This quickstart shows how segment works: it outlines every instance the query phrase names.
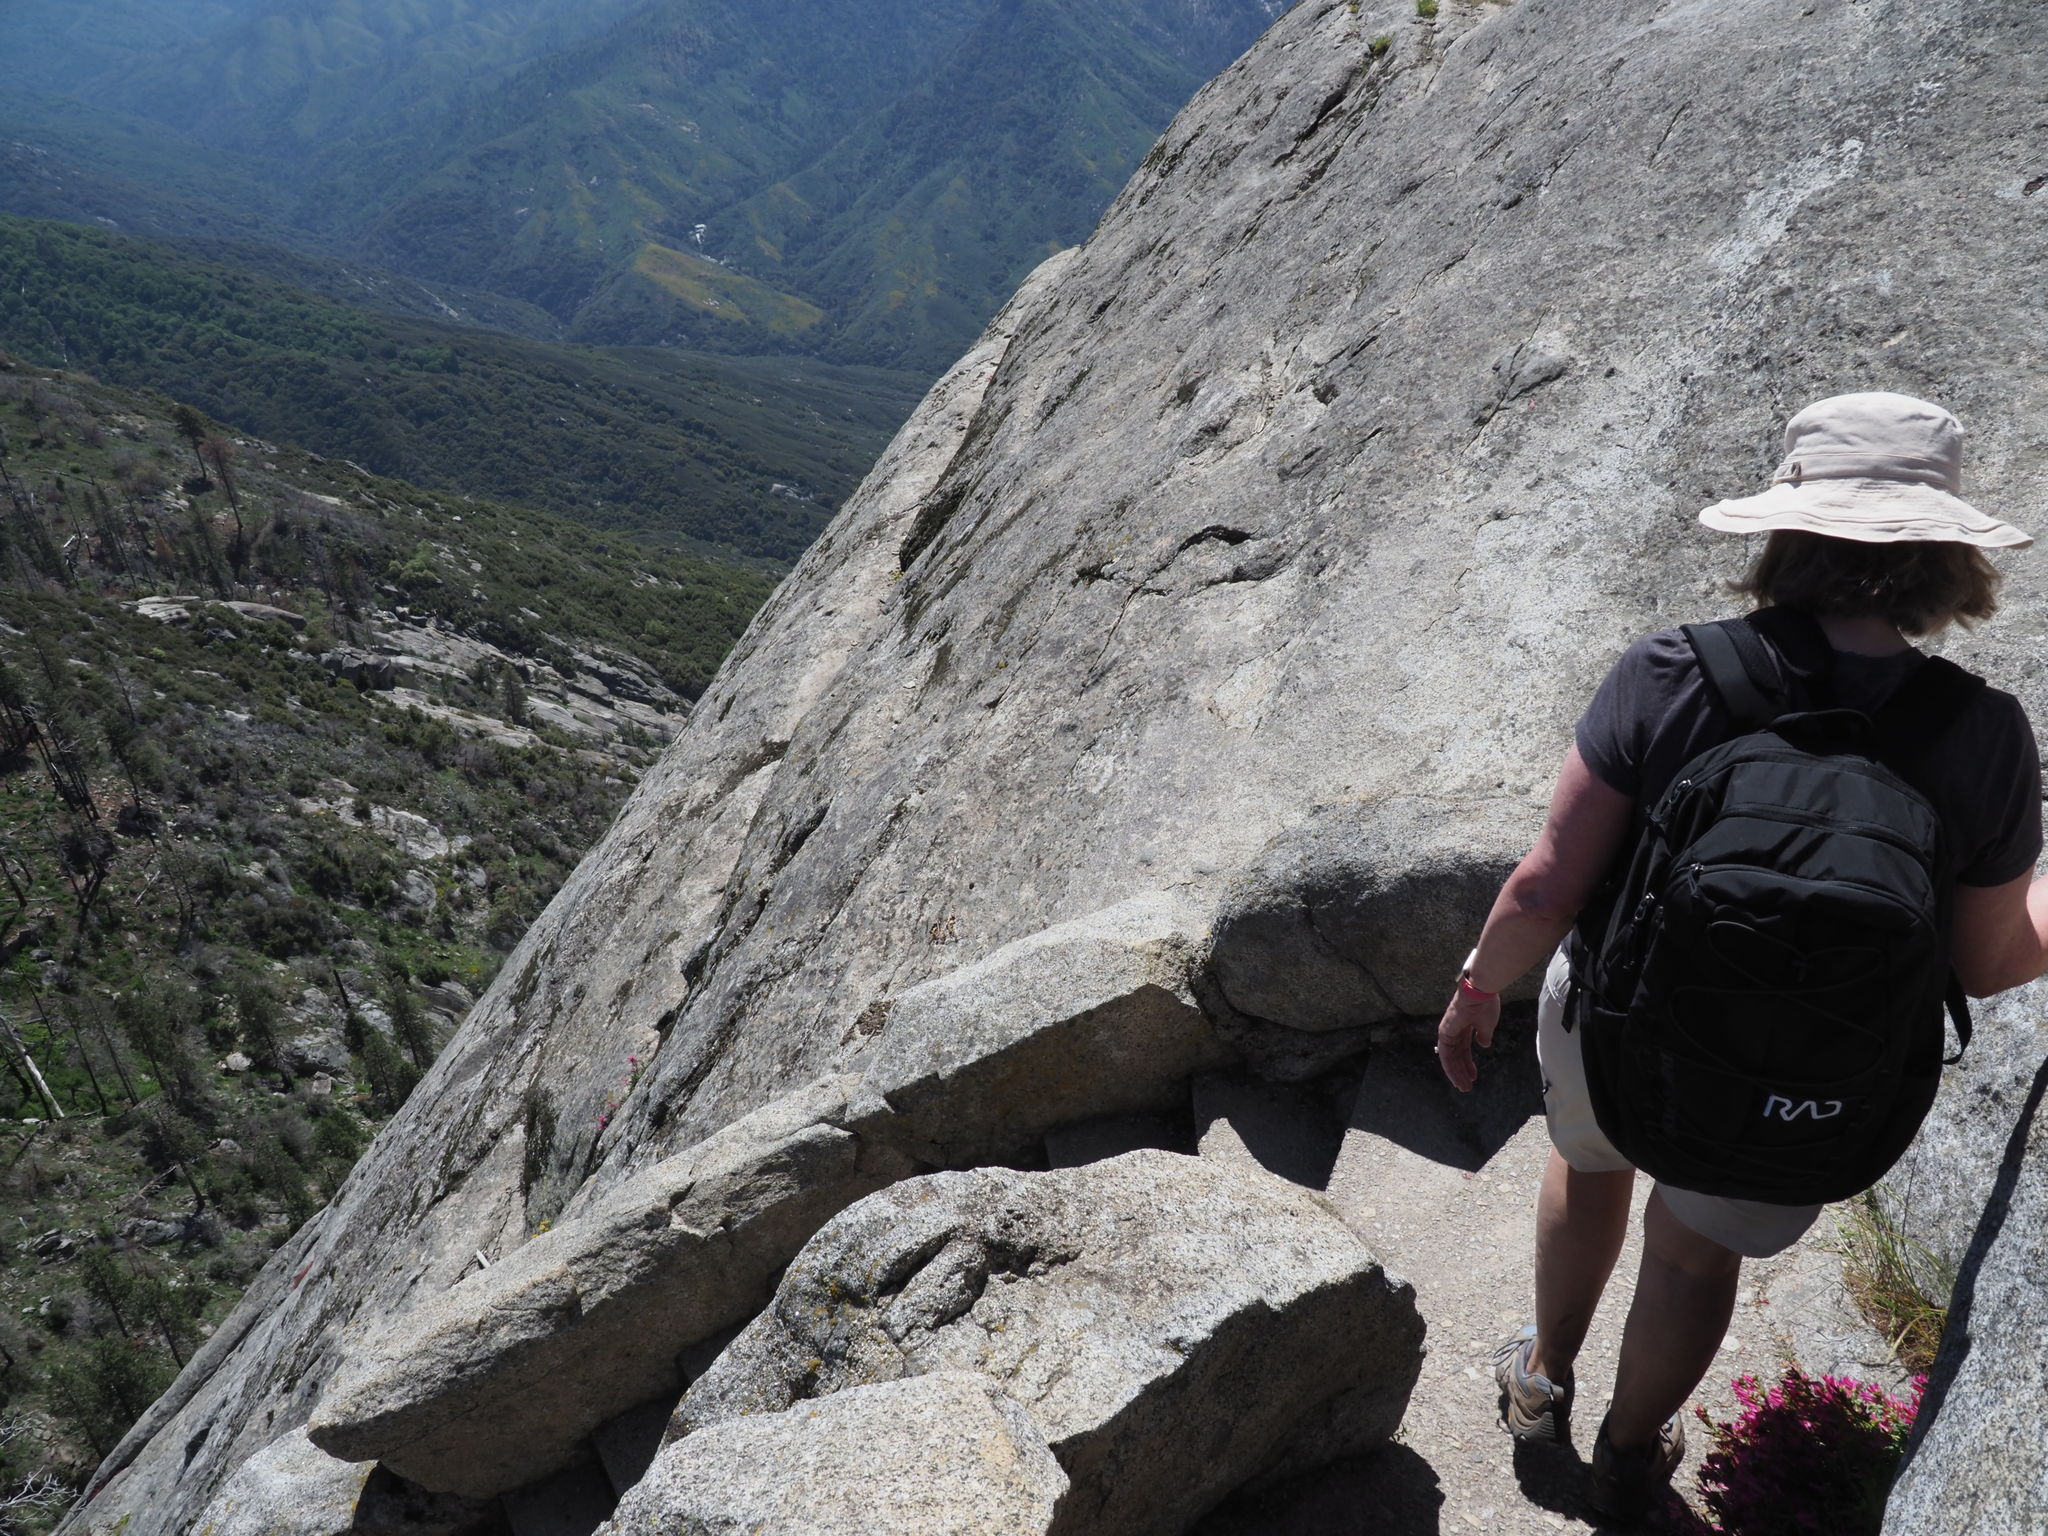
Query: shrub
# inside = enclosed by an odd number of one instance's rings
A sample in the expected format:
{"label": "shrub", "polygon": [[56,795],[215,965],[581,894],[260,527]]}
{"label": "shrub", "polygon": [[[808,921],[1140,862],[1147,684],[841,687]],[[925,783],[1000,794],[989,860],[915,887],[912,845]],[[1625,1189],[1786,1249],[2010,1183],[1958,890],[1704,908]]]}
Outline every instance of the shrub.
{"label": "shrub", "polygon": [[1906,1235],[1888,1213],[1876,1189],[1837,1209],[1837,1252],[1843,1259],[1844,1284],[1866,1320],[1886,1337],[1898,1361],[1911,1370],[1925,1372],[1932,1367],[1947,1317],[1945,1299],[1953,1288],[1955,1277],[1952,1265]]}
{"label": "shrub", "polygon": [[1418,16],[1425,19],[1434,18],[1438,12],[1438,0],[1416,0],[1416,11]]}
{"label": "shrub", "polygon": [[102,1456],[110,1452],[128,1428],[169,1384],[170,1373],[163,1361],[145,1348],[113,1334],[65,1351],[49,1366],[45,1380],[57,1421],[79,1434]]}
{"label": "shrub", "polygon": [[337,1106],[330,1107],[320,1115],[314,1127],[313,1136],[315,1153],[330,1165],[332,1182],[337,1182],[354,1164],[366,1142],[364,1134],[347,1111]]}
{"label": "shrub", "polygon": [[1915,1417],[1926,1377],[1915,1377],[1909,1399],[1894,1398],[1878,1384],[1828,1376],[1813,1378],[1792,1366],[1779,1384],[1766,1390],[1753,1374],[1738,1378],[1733,1387],[1744,1412],[1731,1423],[1714,1426],[1703,1408],[1695,1411],[1713,1433],[1713,1447],[1698,1470],[1699,1485],[1716,1530],[1734,1536],[1877,1536],[1887,1496]]}

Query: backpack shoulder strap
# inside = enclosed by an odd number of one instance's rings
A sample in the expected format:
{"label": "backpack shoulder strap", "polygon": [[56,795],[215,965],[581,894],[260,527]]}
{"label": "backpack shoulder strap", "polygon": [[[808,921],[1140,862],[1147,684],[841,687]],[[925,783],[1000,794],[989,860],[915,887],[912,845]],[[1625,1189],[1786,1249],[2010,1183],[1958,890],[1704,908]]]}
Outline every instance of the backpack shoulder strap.
{"label": "backpack shoulder strap", "polygon": [[[1985,680],[1942,657],[1931,657],[1913,671],[1876,712],[1873,723],[1877,734],[1878,756],[1913,783],[1917,776],[1911,771],[1927,750],[1960,718],[1987,686]],[[1967,995],[1951,970],[1945,1002],[1959,1042],[1954,1056],[1943,1058],[1946,1066],[1959,1062],[1973,1039],[1973,1021]]]}
{"label": "backpack shoulder strap", "polygon": [[1877,710],[1873,718],[1884,750],[1896,749],[1902,756],[1918,756],[1953,725],[1987,687],[1986,681],[1943,657],[1933,656],[1917,666]]}
{"label": "backpack shoulder strap", "polygon": [[1787,708],[1813,709],[1826,708],[1833,695],[1832,681],[1835,668],[1835,654],[1819,622],[1812,615],[1797,609],[1775,606],[1755,610],[1740,621],[1767,642],[1780,684],[1777,695],[1785,700]]}
{"label": "backpack shoulder strap", "polygon": [[1744,731],[1757,729],[1782,713],[1773,685],[1774,668],[1768,648],[1752,626],[1742,619],[1687,625],[1681,627],[1709,683],[1732,718]]}
{"label": "backpack shoulder strap", "polygon": [[1956,1030],[1958,1043],[1955,1055],[1943,1058],[1943,1065],[1955,1065],[1961,1061],[1973,1038],[1973,1021],[1967,994],[1955,972],[1950,971],[1945,998],[1946,1008]]}

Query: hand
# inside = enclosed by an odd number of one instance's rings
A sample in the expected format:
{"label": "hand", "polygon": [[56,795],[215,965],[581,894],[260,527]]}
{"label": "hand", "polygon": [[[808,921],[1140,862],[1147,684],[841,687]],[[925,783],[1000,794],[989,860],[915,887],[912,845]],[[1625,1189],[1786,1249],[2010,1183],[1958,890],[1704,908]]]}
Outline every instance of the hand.
{"label": "hand", "polygon": [[1469,1092],[1476,1084],[1478,1073],[1472,1045],[1490,1048],[1499,1022],[1501,1005],[1498,997],[1482,1000],[1471,998],[1461,989],[1455,989],[1439,1025],[1436,1052],[1442,1069],[1452,1085],[1462,1092]]}

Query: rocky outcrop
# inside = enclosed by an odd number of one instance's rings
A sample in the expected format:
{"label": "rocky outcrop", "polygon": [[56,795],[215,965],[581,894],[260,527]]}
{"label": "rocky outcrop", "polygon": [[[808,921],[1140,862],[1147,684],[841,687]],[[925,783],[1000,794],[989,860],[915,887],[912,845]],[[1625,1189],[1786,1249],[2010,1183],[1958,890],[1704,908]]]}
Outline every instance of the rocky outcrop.
{"label": "rocky outcrop", "polygon": [[308,1429],[313,1443],[347,1461],[376,1461],[431,1490],[483,1497],[518,1487],[564,1464],[594,1428],[642,1401],[682,1389],[677,1358],[685,1349],[747,1319],[763,1306],[789,1257],[831,1214],[913,1169],[902,1153],[863,1134],[847,1110],[856,1079],[829,1080],[747,1116],[680,1157],[652,1167],[496,1265],[484,1268],[411,1312],[398,1328],[367,1328]]}
{"label": "rocky outcrop", "polygon": [[[1223,894],[1210,962],[1224,1001],[1240,1015],[1291,1032],[1345,1035],[1395,1017],[1433,1017],[1447,975],[1453,975],[1528,837],[1524,813],[1488,800],[1448,802],[1421,795],[1393,803],[1325,805],[1274,838],[1237,873]],[[1531,976],[1510,994],[1511,1001],[1534,997],[1537,979]]]}
{"label": "rocky outcrop", "polygon": [[2048,1274],[2048,1029],[2044,1025],[2044,986],[2038,983],[1975,1006],[1975,1034],[1960,1063],[1947,1069],[1938,1098],[1913,1145],[1876,1192],[1880,1212],[1900,1235],[1899,1255],[1927,1297],[1950,1308],[1947,1329],[1924,1396],[1917,1434],[1887,1510],[1883,1536],[1935,1536],[1956,1530],[1991,1536],[2023,1536],[2048,1523],[2048,1442],[2041,1433],[2038,1404],[2048,1397],[2048,1308],[2043,1305],[2043,1276]]}
{"label": "rocky outcrop", "polygon": [[1228,1056],[1187,990],[1199,950],[1199,913],[1158,893],[1019,941],[978,964],[909,992],[883,1018],[890,1038],[863,1078],[829,1077],[756,1111],[696,1146],[569,1210],[498,1265],[485,1264],[408,1315],[399,1328],[370,1328],[311,1420],[314,1443],[347,1460],[374,1461],[429,1490],[483,1498],[512,1490],[566,1465],[600,1426],[639,1403],[682,1391],[684,1352],[742,1323],[766,1304],[778,1273],[825,1221],[861,1197],[930,1163],[966,1165],[1000,1154],[1026,1153],[1064,1122],[1185,1105],[1193,1076]]}
{"label": "rocky outcrop", "polygon": [[[1055,259],[943,382],[762,613],[607,838],[588,856],[333,1205],[284,1249],[175,1388],[110,1458],[72,1529],[183,1532],[234,1470],[307,1416],[357,1342],[518,1251],[538,1231],[808,1082],[865,1072],[890,1039],[875,1009],[1032,935],[1146,892],[1174,891],[1211,910],[1240,873],[1323,805],[1390,817],[1421,797],[1472,823],[1447,882],[1511,860],[1534,830],[1573,718],[1611,657],[1645,627],[1722,613],[1740,546],[1697,529],[1697,507],[1764,483],[1788,412],[1850,384],[1939,397],[1970,426],[1971,499],[2024,520],[2048,457],[2048,318],[2015,298],[2043,265],[2048,204],[2010,116],[2048,44],[2048,11],[2029,0],[1867,0],[1485,4],[1304,0],[1181,115],[1086,246]],[[2020,554],[1999,620],[1945,646],[2043,711],[2043,585]],[[1434,887],[1408,888],[1389,915],[1466,910]],[[1358,890],[1402,891],[1399,864],[1358,873]]]}
{"label": "rocky outcrop", "polygon": [[682,1399],[673,1430],[686,1437],[656,1463],[684,1457],[706,1427],[777,1412],[857,1386],[938,1371],[973,1371],[991,1379],[1030,1414],[1073,1483],[1058,1529],[1067,1536],[1163,1536],[1184,1529],[1227,1492],[1285,1459],[1292,1467],[1367,1450],[1393,1433],[1420,1365],[1422,1328],[1410,1288],[1388,1277],[1355,1235],[1309,1195],[1269,1176],[1248,1176],[1167,1152],[1139,1151],[1104,1163],[1040,1174],[988,1169],[919,1178],[868,1198],[828,1224],[794,1261],[770,1308],[738,1337]]}
{"label": "rocky outcrop", "polygon": [[2023,1099],[1958,1276],[1942,1345],[1923,1400],[1915,1441],[1891,1495],[1883,1528],[1884,1536],[1938,1536],[1967,1531],[1973,1536],[2027,1536],[2048,1523],[2048,1438],[2041,1433],[2041,1403],[2048,1398],[2048,1308],[2043,1305],[2043,1278],[2048,1271],[2048,1060],[2041,1061]]}
{"label": "rocky outcrop", "polygon": [[707,1429],[663,1455],[604,1528],[605,1536],[639,1536],[651,1532],[736,1536],[757,1532],[808,1536],[1048,1536],[1068,1481],[1031,1418],[986,1377],[964,1372],[942,1372],[854,1388],[780,1412],[737,1419]]}
{"label": "rocky outcrop", "polygon": [[1961,1061],[1945,1070],[1939,1095],[1915,1142],[1878,1188],[1877,1195],[1884,1216],[1909,1240],[1900,1247],[1927,1296],[1943,1303],[1968,1255],[1984,1211],[2000,1177],[2010,1139],[2030,1099],[2042,1061],[2048,1060],[2048,986],[2037,984],[1974,1005],[1975,1031]]}
{"label": "rocky outcrop", "polygon": [[960,1168],[1015,1153],[1057,1125],[1096,1116],[1176,1108],[1186,1102],[1189,1079],[1232,1058],[1192,995],[1205,932],[1200,910],[1169,894],[1152,893],[1014,942],[983,960],[876,1005],[874,1026],[882,1037],[865,1074],[866,1085],[904,1119],[903,1131],[929,1163]]}
{"label": "rocky outcrop", "polygon": [[197,1536],[342,1536],[355,1522],[354,1513],[372,1468],[336,1460],[309,1443],[301,1431],[294,1429],[246,1461],[199,1517],[194,1530]]}

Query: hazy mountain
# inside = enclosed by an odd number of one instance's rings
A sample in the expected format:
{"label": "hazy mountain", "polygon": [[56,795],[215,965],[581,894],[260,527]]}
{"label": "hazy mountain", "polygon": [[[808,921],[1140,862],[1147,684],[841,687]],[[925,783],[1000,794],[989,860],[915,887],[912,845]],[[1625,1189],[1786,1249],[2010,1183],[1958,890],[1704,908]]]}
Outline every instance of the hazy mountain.
{"label": "hazy mountain", "polygon": [[953,356],[1030,265],[1049,250],[1081,239],[1173,110],[1260,32],[1277,0],[809,0],[773,7],[728,0],[337,0],[184,0],[159,6],[24,0],[0,15],[0,135],[21,141],[0,162],[0,207],[47,216],[107,220],[157,233],[276,240],[540,304],[578,337],[744,350],[784,349],[936,369]]}

